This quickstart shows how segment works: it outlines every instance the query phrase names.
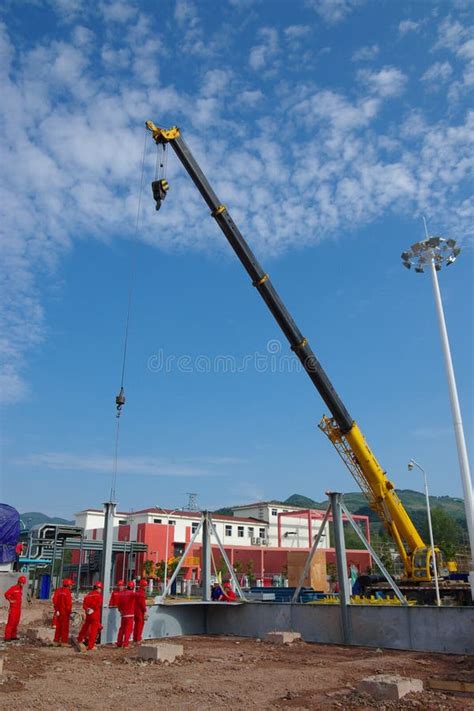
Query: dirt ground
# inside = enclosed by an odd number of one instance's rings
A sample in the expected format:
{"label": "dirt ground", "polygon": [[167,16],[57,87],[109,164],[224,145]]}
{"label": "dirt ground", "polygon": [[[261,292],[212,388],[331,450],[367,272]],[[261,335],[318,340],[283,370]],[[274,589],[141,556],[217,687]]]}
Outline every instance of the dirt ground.
{"label": "dirt ground", "polygon": [[168,641],[184,644],[184,657],[172,664],[139,661],[134,647],[125,650],[107,646],[85,654],[79,654],[71,648],[40,646],[25,640],[26,627],[36,625],[33,618],[20,628],[20,641],[1,646],[0,655],[4,660],[3,674],[0,678],[0,708],[43,711],[111,709],[145,704],[147,708],[190,709],[202,710],[223,708],[244,709],[385,709],[474,709],[473,695],[426,690],[421,694],[409,694],[402,701],[379,703],[357,692],[356,687],[361,678],[377,673],[394,673],[426,680],[430,677],[473,682],[474,678],[474,658],[466,657],[343,647],[297,642],[287,648],[258,640],[233,637],[185,637]]}

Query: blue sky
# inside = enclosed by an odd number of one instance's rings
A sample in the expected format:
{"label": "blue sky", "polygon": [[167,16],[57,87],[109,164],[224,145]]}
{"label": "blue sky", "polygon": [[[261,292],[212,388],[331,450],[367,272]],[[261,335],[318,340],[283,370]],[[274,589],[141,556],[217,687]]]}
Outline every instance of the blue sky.
{"label": "blue sky", "polygon": [[147,140],[143,197],[136,241],[134,237],[146,119],[165,125],[178,124],[213,185],[258,256],[384,468],[399,488],[421,488],[421,481],[405,467],[412,456],[428,470],[432,494],[462,494],[446,383],[429,276],[410,273],[401,267],[400,253],[423,236],[421,214],[427,217],[431,233],[455,237],[463,248],[460,259],[440,276],[468,444],[473,429],[472,202],[474,44],[471,2],[373,2],[361,0],[298,0],[292,3],[264,0],[119,2],[35,1],[4,3],[0,18],[1,93],[0,204],[2,232],[2,499],[21,509],[66,516],[107,499],[110,488],[115,431],[114,400],[120,384],[121,354],[131,260],[137,259],[121,430],[117,499],[122,509],[184,505],[187,492],[197,492],[199,504],[210,508],[264,498],[285,498],[296,491],[321,500],[326,489],[355,490],[356,485],[317,426],[325,407],[307,377],[292,364],[286,343],[172,152],[166,169],[171,191],[157,214],[150,191],[156,153]]}

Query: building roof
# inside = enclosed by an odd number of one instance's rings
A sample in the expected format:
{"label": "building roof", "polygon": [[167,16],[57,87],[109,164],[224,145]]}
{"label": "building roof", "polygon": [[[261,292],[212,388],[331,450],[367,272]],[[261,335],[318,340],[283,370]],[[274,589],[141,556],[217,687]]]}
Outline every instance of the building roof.
{"label": "building roof", "polygon": [[[81,514],[92,513],[98,513],[104,515],[104,509],[88,508],[86,509],[85,509],[75,513],[74,516],[77,516]],[[132,515],[128,512],[122,512],[116,511],[114,516],[127,516]]]}
{"label": "building roof", "polygon": [[304,507],[296,506],[277,501],[273,501],[263,501],[254,503],[244,504],[228,507],[233,510],[240,509],[252,508],[256,508],[268,506],[273,507],[283,507],[289,510],[296,510],[304,508],[306,509],[309,507]]}
{"label": "building roof", "polygon": [[[162,514],[169,516],[173,515],[177,517],[193,519],[199,519],[202,515],[202,511],[176,510],[171,510],[154,507],[146,509],[131,512],[128,516],[131,516],[139,514],[146,514],[155,515],[158,517]],[[211,518],[218,520],[223,520],[233,522],[243,522],[268,524],[264,520],[253,517],[238,517],[231,515],[217,514],[211,513]]]}
{"label": "building roof", "polygon": [[[158,517],[162,515],[191,519],[199,519],[202,515],[201,511],[180,510],[153,507],[145,509],[136,510],[129,512],[116,512],[115,515],[125,518],[131,518],[136,515],[148,514]],[[251,524],[263,524],[267,525],[267,521],[254,517],[241,517],[237,516],[211,513],[212,518],[220,521],[239,522]],[[81,514],[94,513],[105,515],[102,509],[88,508],[73,515],[77,516]]]}

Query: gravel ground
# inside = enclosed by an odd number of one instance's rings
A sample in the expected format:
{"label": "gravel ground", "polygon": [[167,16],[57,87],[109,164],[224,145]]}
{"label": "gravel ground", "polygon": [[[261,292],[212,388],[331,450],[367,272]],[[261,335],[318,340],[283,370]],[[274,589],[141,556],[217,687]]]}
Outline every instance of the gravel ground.
{"label": "gravel ground", "polygon": [[148,708],[189,709],[204,710],[224,707],[236,709],[379,709],[474,709],[473,695],[430,691],[406,696],[402,701],[380,704],[356,691],[357,684],[363,677],[378,673],[394,673],[426,680],[431,677],[472,682],[474,678],[474,659],[469,657],[379,650],[297,642],[288,647],[245,638],[200,636],[185,637],[170,641],[184,644],[184,656],[173,664],[145,662],[138,660],[136,647],[122,650],[107,645],[87,654],[79,654],[71,647],[60,648],[36,645],[26,641],[23,627],[20,641],[2,647],[0,655],[4,660],[3,674],[0,678],[0,708],[42,711],[111,709],[121,705],[144,705]]}

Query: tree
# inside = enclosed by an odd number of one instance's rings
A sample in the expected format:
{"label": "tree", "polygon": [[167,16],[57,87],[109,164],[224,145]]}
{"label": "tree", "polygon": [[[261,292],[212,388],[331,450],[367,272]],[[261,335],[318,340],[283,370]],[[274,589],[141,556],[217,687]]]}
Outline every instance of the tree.
{"label": "tree", "polygon": [[[437,507],[431,510],[431,514],[434,543],[444,554],[448,560],[453,559],[462,541],[462,529],[458,522],[441,508]],[[429,541],[429,535],[427,519],[421,531],[425,542]]]}
{"label": "tree", "polygon": [[143,571],[143,577],[149,577],[147,578],[154,576],[155,572],[155,564],[153,560],[147,560],[144,562]]}
{"label": "tree", "polygon": [[254,571],[254,563],[253,559],[249,559],[246,566],[246,573],[249,583],[250,587],[254,583],[256,579]]}

